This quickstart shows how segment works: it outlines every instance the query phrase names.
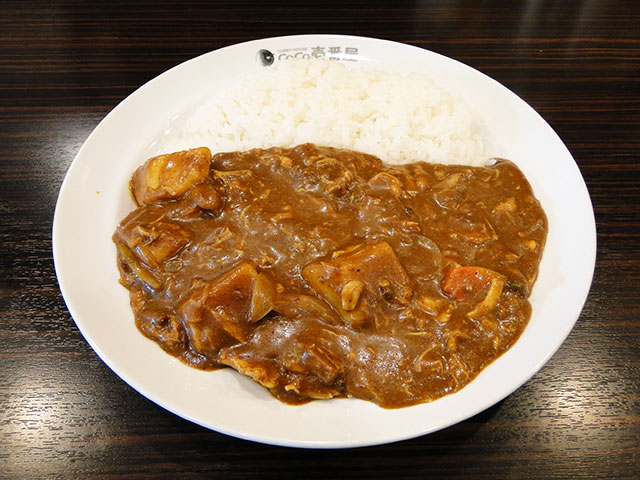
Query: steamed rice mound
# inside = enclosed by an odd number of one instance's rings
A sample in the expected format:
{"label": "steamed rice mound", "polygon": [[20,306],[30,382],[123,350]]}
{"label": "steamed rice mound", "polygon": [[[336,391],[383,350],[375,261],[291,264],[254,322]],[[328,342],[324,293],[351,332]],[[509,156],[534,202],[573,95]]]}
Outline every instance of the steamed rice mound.
{"label": "steamed rice mound", "polygon": [[231,151],[278,146],[289,147],[308,142],[323,145],[360,151],[374,155],[391,164],[421,160],[440,163],[480,164],[487,160],[479,123],[465,104],[438,86],[427,76],[415,73],[405,75],[367,66],[347,67],[343,62],[323,60],[300,60],[280,63],[246,79],[210,98],[185,120],[183,126],[163,147],[168,152],[196,146],[207,146],[213,151]]}

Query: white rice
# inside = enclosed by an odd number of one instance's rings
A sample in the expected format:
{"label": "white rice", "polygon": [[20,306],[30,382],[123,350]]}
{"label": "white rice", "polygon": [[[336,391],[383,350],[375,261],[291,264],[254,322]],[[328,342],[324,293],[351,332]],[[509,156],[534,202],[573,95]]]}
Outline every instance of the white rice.
{"label": "white rice", "polygon": [[276,146],[289,147],[308,142],[320,145],[352,149],[375,155],[388,163],[394,164],[420,160],[442,163],[483,164],[486,160],[485,144],[479,124],[466,104],[438,86],[427,76],[415,73],[404,75],[376,68],[360,66],[349,68],[339,61],[317,60],[305,60],[280,63],[246,79],[210,98],[185,120],[181,129],[165,140],[163,148],[166,152],[199,146],[208,146],[213,152],[243,150]]}

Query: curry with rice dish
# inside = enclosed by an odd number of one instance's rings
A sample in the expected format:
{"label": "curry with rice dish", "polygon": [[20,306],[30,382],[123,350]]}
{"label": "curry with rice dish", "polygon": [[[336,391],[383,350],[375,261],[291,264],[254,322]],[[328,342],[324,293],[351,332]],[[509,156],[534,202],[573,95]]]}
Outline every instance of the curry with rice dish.
{"label": "curry with rice dish", "polygon": [[358,152],[306,144],[291,148],[270,148],[212,155],[205,147],[153,157],[135,171],[129,187],[138,207],[121,222],[114,235],[122,284],[128,289],[137,328],[168,353],[199,369],[215,369],[228,366],[255,380],[283,402],[294,404],[335,397],[351,397],[372,401],[385,408],[404,407],[430,401],[461,389],[516,342],[530,320],[531,308],[528,298],[535,281],[547,234],[547,219],[523,173],[510,161],[498,160],[484,167],[417,163],[389,166],[376,157]]}

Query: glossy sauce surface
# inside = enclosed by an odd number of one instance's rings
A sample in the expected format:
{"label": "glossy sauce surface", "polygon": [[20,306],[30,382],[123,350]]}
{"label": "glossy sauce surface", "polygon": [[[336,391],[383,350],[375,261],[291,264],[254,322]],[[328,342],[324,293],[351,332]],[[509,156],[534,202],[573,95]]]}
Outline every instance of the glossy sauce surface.
{"label": "glossy sauce surface", "polygon": [[198,368],[230,366],[260,383],[289,404],[341,396],[362,398],[391,409],[428,401],[462,388],[517,340],[530,318],[529,292],[535,280],[547,233],[546,217],[522,173],[508,160],[485,167],[448,166],[419,163],[388,167],[377,158],[360,153],[306,144],[292,149],[270,149],[212,155],[204,148],[152,158],[134,174],[130,187],[139,207],[124,219],[115,233],[123,284],[129,289],[138,329],[169,353]]}

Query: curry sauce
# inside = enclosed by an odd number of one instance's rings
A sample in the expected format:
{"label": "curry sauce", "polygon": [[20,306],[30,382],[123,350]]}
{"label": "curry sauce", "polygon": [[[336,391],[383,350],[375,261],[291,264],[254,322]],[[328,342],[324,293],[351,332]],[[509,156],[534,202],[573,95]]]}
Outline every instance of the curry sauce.
{"label": "curry sauce", "polygon": [[151,158],[133,174],[130,186],[137,208],[122,221],[114,235],[122,283],[129,291],[137,328],[166,351],[195,368],[212,369],[228,366],[256,380],[280,400],[293,404],[335,397],[353,397],[371,401],[390,409],[429,401],[463,388],[484,368],[512,346],[526,326],[532,312],[527,298],[535,281],[547,234],[547,220],[525,177],[513,163],[500,159],[485,167],[449,166],[420,162],[390,167],[375,157],[357,152],[307,144],[290,149],[274,148],[211,155],[209,149],[201,148]]}

